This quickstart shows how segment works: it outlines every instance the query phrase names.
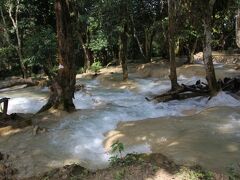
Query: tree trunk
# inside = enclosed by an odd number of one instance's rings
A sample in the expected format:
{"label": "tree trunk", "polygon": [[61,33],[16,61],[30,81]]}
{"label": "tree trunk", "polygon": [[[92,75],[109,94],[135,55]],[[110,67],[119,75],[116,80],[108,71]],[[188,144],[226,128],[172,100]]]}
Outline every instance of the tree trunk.
{"label": "tree trunk", "polygon": [[145,62],[147,63],[151,61],[152,51],[152,45],[154,34],[155,36],[154,32],[150,31],[152,30],[146,29],[144,31],[145,36],[144,41],[145,47],[144,45],[145,57]]}
{"label": "tree trunk", "polygon": [[198,38],[196,38],[192,47],[192,48],[188,46],[187,49],[188,53],[187,57],[188,59],[187,64],[194,64],[194,54],[196,50],[198,42]]}
{"label": "tree trunk", "polygon": [[138,46],[139,49],[141,54],[145,61],[146,59],[146,57],[143,50],[142,45],[140,42],[140,41],[137,35],[134,21],[133,16],[130,17],[131,21],[132,29],[133,33],[132,31],[133,35],[133,37],[136,39]]}
{"label": "tree trunk", "polygon": [[7,44],[10,46],[11,45],[9,35],[7,30],[7,26],[6,21],[4,16],[2,7],[0,7],[0,11],[3,24],[4,28],[4,35],[6,39]]}
{"label": "tree trunk", "polygon": [[84,55],[84,71],[86,72],[90,67],[90,60],[87,48],[85,44],[81,33],[79,31],[78,33],[78,37],[80,42],[83,49]]}
{"label": "tree trunk", "polygon": [[27,78],[27,70],[23,62],[24,57],[23,59],[22,48],[22,43],[19,31],[18,20],[18,15],[20,3],[20,0],[17,0],[17,3],[14,18],[12,14],[13,8],[13,4],[10,5],[8,13],[9,13],[9,16],[12,22],[14,28],[16,32],[17,44],[17,48],[16,46],[17,53],[19,57],[19,64],[22,72],[23,78]]}
{"label": "tree trunk", "polygon": [[146,63],[150,62],[149,57],[148,53],[149,55],[149,42],[147,41],[149,41],[147,29],[144,29],[144,48],[145,58],[146,56],[145,61]]}
{"label": "tree trunk", "polygon": [[127,32],[127,27],[128,26],[124,25],[124,32],[121,32],[119,40],[119,59],[121,63],[122,67],[123,75],[123,80],[127,80],[128,79],[128,75],[127,60],[127,39],[128,41]]}
{"label": "tree trunk", "polygon": [[76,78],[75,60],[74,55],[73,39],[72,37],[73,33],[71,23],[70,13],[67,0],[56,0],[55,4],[56,20],[57,31],[58,49],[58,59],[59,67],[58,72],[51,87],[50,86],[51,92],[48,102],[39,112],[41,112],[49,109],[52,107],[58,109],[67,111],[71,111],[75,109],[73,101],[75,88]]}
{"label": "tree trunk", "polygon": [[212,59],[212,50],[211,45],[212,41],[211,32],[211,19],[213,7],[215,0],[212,1],[210,0],[209,5],[209,9],[206,9],[204,19],[203,17],[204,35],[204,43],[203,56],[206,72],[207,79],[210,91],[212,95],[215,95],[218,90],[218,86],[216,78],[215,73],[214,67]]}
{"label": "tree trunk", "polygon": [[170,73],[169,77],[171,81],[171,90],[173,91],[178,89],[179,87],[179,85],[177,81],[176,63],[175,60],[175,27],[176,9],[176,4],[175,0],[168,0],[168,20],[169,18],[168,33],[169,50],[170,64]]}
{"label": "tree trunk", "polygon": [[238,10],[238,13],[236,17],[236,43],[239,48],[240,48],[240,10]]}

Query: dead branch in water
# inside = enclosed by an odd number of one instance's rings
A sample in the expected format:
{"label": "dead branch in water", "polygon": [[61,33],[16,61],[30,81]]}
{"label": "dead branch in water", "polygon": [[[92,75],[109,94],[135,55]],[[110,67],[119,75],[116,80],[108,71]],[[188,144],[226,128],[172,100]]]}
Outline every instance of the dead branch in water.
{"label": "dead branch in water", "polygon": [[[167,102],[173,100],[182,100],[190,98],[198,97],[202,96],[205,97],[209,96],[211,98],[210,92],[209,88],[207,84],[198,80],[195,84],[191,85],[188,85],[182,84],[180,88],[175,91],[171,91],[164,93],[163,94],[154,96],[151,98],[146,97],[145,99],[149,101],[163,102]],[[223,82],[222,80],[220,80],[218,81],[219,85],[220,86],[222,91],[227,91],[233,93],[240,91],[240,78],[238,77],[234,77],[236,78],[224,78]]]}

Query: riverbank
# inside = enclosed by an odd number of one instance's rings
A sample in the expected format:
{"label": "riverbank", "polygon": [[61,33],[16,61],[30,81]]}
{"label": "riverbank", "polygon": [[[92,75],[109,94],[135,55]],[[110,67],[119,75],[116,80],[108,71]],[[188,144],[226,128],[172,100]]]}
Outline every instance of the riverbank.
{"label": "riverbank", "polygon": [[[119,163],[116,163],[108,168],[94,171],[89,170],[79,165],[75,164],[69,165],[59,168],[54,169],[39,175],[21,179],[22,180],[57,180],[81,179],[86,180],[124,180],[128,179],[131,180],[135,179],[142,180],[173,180],[171,179],[180,180],[186,179],[189,180],[213,180],[211,179],[220,180],[226,180],[230,177],[234,177],[238,178],[239,174],[235,173],[235,171],[230,172],[227,174],[223,174],[205,170],[200,166],[187,166],[179,165],[172,161],[162,154],[157,154],[154,153],[150,154],[128,154],[126,157],[119,159]],[[3,179],[8,178],[6,179],[12,180],[16,179],[17,170],[13,169],[8,165],[4,165],[0,160],[0,178]]]}

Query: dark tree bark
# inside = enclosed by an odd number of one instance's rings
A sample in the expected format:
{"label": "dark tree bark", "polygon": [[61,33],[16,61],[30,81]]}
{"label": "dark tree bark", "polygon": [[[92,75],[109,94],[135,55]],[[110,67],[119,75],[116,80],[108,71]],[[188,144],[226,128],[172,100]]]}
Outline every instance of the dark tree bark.
{"label": "dark tree bark", "polygon": [[52,107],[58,109],[67,111],[71,111],[75,109],[73,101],[75,88],[76,78],[75,60],[74,55],[73,39],[72,37],[73,33],[71,23],[70,13],[67,0],[56,0],[55,4],[56,20],[57,31],[58,49],[58,59],[59,67],[58,72],[50,88],[51,92],[48,102],[45,106],[43,106],[40,112],[50,109]]}
{"label": "dark tree bark", "polygon": [[120,7],[121,8],[122,8],[121,20],[122,28],[121,32],[119,34],[119,60],[122,66],[123,76],[123,80],[127,80],[128,78],[127,58],[127,54],[128,36],[128,21],[126,17],[127,17],[128,13],[128,6],[127,2],[123,1]]}
{"label": "dark tree bark", "polygon": [[10,40],[9,34],[7,30],[7,24],[4,16],[2,7],[0,7],[0,12],[3,24],[3,31],[5,39],[6,39],[6,43],[10,46],[11,45]]}
{"label": "dark tree bark", "polygon": [[145,36],[144,37],[144,41],[145,47],[144,45],[145,58],[145,62],[147,62],[147,63],[151,61],[152,53],[152,44],[154,36],[155,36],[155,32],[152,31],[154,30],[145,29],[144,32]]}
{"label": "dark tree bark", "polygon": [[198,42],[198,38],[196,38],[192,46],[190,45],[187,46],[187,52],[188,50],[187,54],[188,52],[187,57],[187,62],[185,63],[190,64],[194,64],[194,54],[196,50]]}
{"label": "dark tree bark", "polygon": [[176,63],[175,60],[175,28],[176,10],[176,4],[175,0],[168,0],[168,17],[169,21],[168,30],[168,36],[169,48],[170,66],[170,73],[169,77],[171,81],[171,90],[174,91],[178,89],[180,87],[177,81]]}
{"label": "dark tree bark", "polygon": [[87,46],[85,44],[83,39],[83,35],[79,32],[77,32],[79,40],[81,44],[84,54],[84,71],[86,72],[90,67],[90,58],[88,52]]}
{"label": "dark tree bark", "polygon": [[238,13],[236,17],[236,43],[239,48],[240,48],[240,11],[238,8]]}
{"label": "dark tree bark", "polygon": [[218,86],[216,78],[215,73],[214,67],[212,59],[212,49],[211,47],[212,39],[211,35],[212,19],[213,5],[214,7],[215,0],[210,0],[208,5],[205,9],[203,20],[204,32],[204,42],[203,57],[206,71],[206,75],[210,91],[212,95],[214,95],[216,94],[218,90]]}
{"label": "dark tree bark", "polygon": [[89,32],[86,27],[87,26],[86,22],[83,22],[81,16],[81,8],[84,8],[79,6],[77,2],[72,2],[72,10],[73,10],[75,15],[74,16],[74,29],[76,33],[76,35],[82,48],[84,56],[84,72],[86,72],[90,67],[91,63],[91,59],[88,47],[88,45],[90,41],[89,36]]}
{"label": "dark tree bark", "polygon": [[127,32],[127,26],[125,23],[123,30],[124,28],[123,32],[121,32],[119,40],[119,58],[122,66],[123,76],[123,80],[127,80],[128,79],[128,75],[127,60],[127,43],[128,39]]}

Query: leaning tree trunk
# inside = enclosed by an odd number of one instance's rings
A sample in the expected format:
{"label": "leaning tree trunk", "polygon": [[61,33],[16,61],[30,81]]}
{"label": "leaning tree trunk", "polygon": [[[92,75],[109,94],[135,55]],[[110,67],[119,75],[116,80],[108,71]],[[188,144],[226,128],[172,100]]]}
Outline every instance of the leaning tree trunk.
{"label": "leaning tree trunk", "polygon": [[212,59],[212,51],[211,44],[212,40],[211,33],[211,19],[213,7],[215,0],[210,0],[209,5],[209,9],[206,9],[204,19],[203,17],[204,35],[204,42],[203,57],[206,71],[206,75],[210,91],[212,95],[215,95],[218,90],[218,86],[216,78],[215,73],[214,67]]}
{"label": "leaning tree trunk", "polygon": [[238,13],[236,17],[236,43],[239,48],[240,48],[240,10],[238,10]]}
{"label": "leaning tree trunk", "polygon": [[178,89],[179,87],[179,85],[177,81],[176,63],[175,60],[175,26],[176,10],[176,4],[175,0],[168,0],[168,20],[169,18],[168,33],[169,50],[170,62],[170,73],[169,77],[171,81],[171,90],[174,91]]}
{"label": "leaning tree trunk", "polygon": [[58,51],[58,59],[59,67],[57,75],[53,81],[51,88],[51,93],[48,102],[40,111],[41,112],[51,108],[51,107],[62,110],[71,111],[75,109],[74,103],[73,102],[74,94],[76,79],[76,74],[73,42],[72,34],[72,28],[71,24],[70,13],[67,0],[56,0],[55,4],[56,20],[57,31]]}
{"label": "leaning tree trunk", "polygon": [[132,28],[133,37],[136,39],[138,47],[142,56],[144,59],[145,61],[146,59],[146,55],[145,57],[144,51],[142,47],[142,45],[137,35],[137,34],[134,21],[132,14],[130,17]]}
{"label": "leaning tree trunk", "polygon": [[124,25],[124,30],[125,31],[121,32],[119,40],[119,58],[122,66],[123,76],[123,80],[127,80],[128,78],[127,60],[127,39],[128,41],[127,32],[127,27],[128,26]]}

